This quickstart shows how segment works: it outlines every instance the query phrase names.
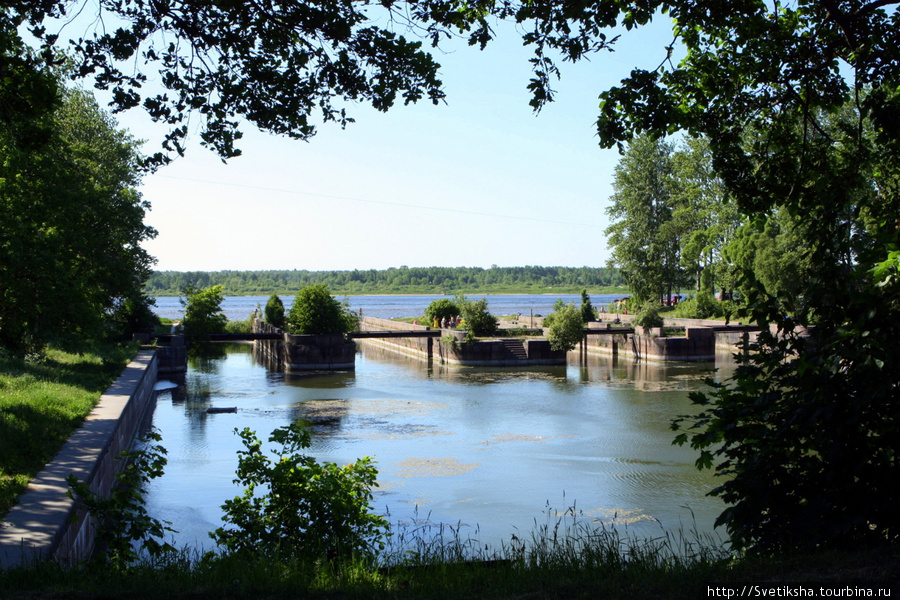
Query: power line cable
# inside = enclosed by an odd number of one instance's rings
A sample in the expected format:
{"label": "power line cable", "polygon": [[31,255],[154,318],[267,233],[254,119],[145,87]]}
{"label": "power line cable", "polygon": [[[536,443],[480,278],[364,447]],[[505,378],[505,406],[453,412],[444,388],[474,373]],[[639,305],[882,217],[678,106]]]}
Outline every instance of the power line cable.
{"label": "power line cable", "polygon": [[511,219],[543,223],[592,228],[598,229],[602,226],[584,222],[571,222],[547,219],[510,214],[501,214],[440,207],[427,206],[396,202],[321,194],[276,188],[199,179],[166,175],[157,174],[152,177],[238,188],[253,190],[330,199],[354,202],[409,208],[459,214],[506,219]]}

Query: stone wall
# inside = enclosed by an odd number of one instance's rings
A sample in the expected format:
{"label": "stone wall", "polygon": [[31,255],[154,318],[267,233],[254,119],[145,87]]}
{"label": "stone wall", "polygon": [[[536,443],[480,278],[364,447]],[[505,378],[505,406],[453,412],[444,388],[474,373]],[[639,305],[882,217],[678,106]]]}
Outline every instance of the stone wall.
{"label": "stone wall", "polygon": [[122,452],[129,450],[145,425],[155,399],[154,385],[157,377],[158,362],[154,350],[142,350],[132,361],[117,380],[101,397],[97,405],[56,456],[35,478],[10,512],[6,515],[0,528],[0,566],[7,568],[39,560],[54,559],[64,564],[71,565],[89,558],[93,550],[97,524],[94,519],[77,510],[73,501],[66,496],[68,489],[66,478],[70,473],[88,484],[96,494],[107,497],[115,482],[115,475],[125,465],[119,458]]}
{"label": "stone wall", "polygon": [[[436,351],[435,347],[439,343],[433,338],[423,337],[400,338],[366,339],[361,343],[384,348],[411,357],[430,361]],[[376,331],[413,330],[426,331],[431,329],[430,327],[371,317],[365,317],[360,320],[359,326],[361,331]]]}
{"label": "stone wall", "polygon": [[[516,366],[546,364],[566,364],[566,353],[551,351],[548,340],[525,340],[521,346],[525,357],[518,357],[512,354],[503,339],[478,341],[470,344],[465,342],[467,330],[442,330],[442,338],[402,338],[366,339],[363,343],[389,349],[404,355],[425,360],[433,360],[441,364],[468,366]],[[364,331],[429,330],[429,327],[369,317],[365,317],[360,324],[360,329]]]}
{"label": "stone wall", "polygon": [[343,334],[299,335],[285,333],[261,320],[255,319],[252,331],[259,333],[282,333],[282,340],[254,340],[254,353],[264,358],[264,362],[274,370],[283,370],[287,372],[323,370],[351,370],[355,368],[356,347],[354,342],[346,340]]}
{"label": "stone wall", "polygon": [[715,361],[715,336],[712,329],[701,327],[687,327],[685,336],[671,337],[660,336],[660,328],[655,328],[646,334],[641,333],[627,334],[613,334],[588,336],[587,352],[596,352],[622,356],[630,356],[636,359],[655,361]]}

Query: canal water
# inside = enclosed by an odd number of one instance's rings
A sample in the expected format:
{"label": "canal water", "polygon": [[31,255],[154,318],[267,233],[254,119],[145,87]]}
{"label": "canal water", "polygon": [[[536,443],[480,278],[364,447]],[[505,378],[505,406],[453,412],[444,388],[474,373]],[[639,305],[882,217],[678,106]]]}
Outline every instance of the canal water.
{"label": "canal water", "polygon": [[[337,296],[341,301],[346,300],[350,308],[357,312],[362,309],[364,315],[381,318],[410,317],[422,316],[426,308],[431,301],[439,299],[453,299],[449,295],[359,295],[357,296]],[[503,294],[501,295],[469,295],[468,299],[477,300],[483,297],[488,300],[489,311],[496,315],[548,315],[552,310],[557,298],[580,306],[581,294]],[[264,308],[269,296],[228,296],[223,304],[223,313],[231,320],[245,320],[258,308]],[[178,319],[183,318],[183,308],[179,297],[161,296],[155,298],[156,306],[154,310],[161,318]],[[595,307],[605,306],[615,299],[625,297],[622,295],[598,294],[590,297]],[[294,296],[280,296],[286,308],[289,311]]]}
{"label": "canal water", "polygon": [[[379,474],[373,509],[402,524],[426,522],[458,528],[460,535],[497,548],[514,535],[521,539],[573,508],[581,520],[619,528],[638,537],[692,532],[715,533],[712,524],[724,505],[704,494],[718,483],[712,474],[694,469],[695,451],[672,445],[671,418],[692,411],[687,392],[701,388],[705,377],[723,378],[729,367],[717,372],[714,364],[658,364],[599,358],[557,367],[467,368],[430,365],[360,342],[355,371],[314,376],[296,376],[270,371],[254,361],[250,345],[228,345],[223,357],[192,361],[180,387],[160,393],[153,419],[169,455],[165,476],[152,482],[147,497],[150,514],[172,522],[177,546],[213,549],[208,533],[221,525],[221,504],[242,492],[232,482],[241,444],[234,430],[249,427],[264,441],[271,431],[299,419],[308,423],[313,433],[310,455],[344,465],[366,455],[375,459]],[[234,408],[235,412],[210,414],[209,408]]]}

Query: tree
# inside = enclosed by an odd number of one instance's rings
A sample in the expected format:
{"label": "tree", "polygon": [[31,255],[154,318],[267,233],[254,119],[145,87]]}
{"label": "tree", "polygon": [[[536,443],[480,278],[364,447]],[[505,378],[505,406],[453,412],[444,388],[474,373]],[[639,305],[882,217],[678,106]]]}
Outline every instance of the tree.
{"label": "tree", "polygon": [[425,316],[428,323],[432,323],[436,320],[440,323],[444,318],[448,319],[460,315],[460,308],[452,301],[446,298],[443,298],[432,301],[425,310]]}
{"label": "tree", "polygon": [[211,334],[224,333],[227,321],[227,317],[222,313],[221,305],[224,300],[223,288],[221,284],[201,289],[189,285],[184,292],[185,297],[182,301],[185,311],[183,325],[186,336],[193,341],[202,342]]}
{"label": "tree", "polygon": [[612,203],[607,211],[613,223],[605,230],[612,253],[610,262],[620,268],[634,296],[640,300],[660,300],[676,291],[685,279],[679,258],[680,233],[672,217],[674,206],[672,195],[672,146],[646,134],[633,140],[615,170]]}
{"label": "tree", "polygon": [[733,268],[725,254],[725,248],[734,239],[737,230],[745,219],[739,212],[736,205],[728,194],[724,183],[714,170],[708,139],[701,137],[686,137],[674,152],[672,164],[674,207],[672,216],[678,230],[682,232],[680,243],[680,262],[687,271],[695,274],[696,292],[712,297],[716,288],[721,289],[723,299],[727,292],[733,290],[736,277]]}
{"label": "tree", "polygon": [[463,326],[470,332],[472,336],[489,336],[495,334],[498,328],[498,319],[489,312],[486,298],[474,301],[467,298],[463,295],[457,295],[453,301],[459,309],[463,322]]}
{"label": "tree", "polygon": [[273,294],[268,300],[265,307],[265,320],[274,327],[281,329],[284,327],[285,317],[285,311],[283,302],[277,294]]}
{"label": "tree", "polygon": [[763,294],[776,299],[782,313],[797,316],[806,315],[807,285],[814,277],[814,270],[808,250],[806,231],[802,218],[792,216],[786,209],[781,208],[744,225],[738,229],[734,238],[725,249],[726,256],[744,276],[739,286],[742,296],[749,297]]}
{"label": "tree", "polygon": [[581,319],[584,324],[595,320],[596,315],[589,296],[586,289],[581,292],[581,305],[580,309]]}
{"label": "tree", "polygon": [[[762,325],[777,324],[777,335],[762,335],[730,385],[694,397],[703,409],[693,420],[691,443],[701,450],[700,466],[719,458],[717,470],[728,478],[713,492],[732,504],[718,520],[728,528],[737,549],[771,550],[898,540],[899,532],[893,487],[900,465],[895,416],[900,410],[900,342],[889,310],[897,310],[896,276],[900,205],[900,17],[897,0],[828,0],[796,3],[663,1],[635,2],[613,0],[567,3],[539,0],[531,2],[485,2],[478,9],[428,13],[435,27],[458,25],[472,44],[488,44],[494,35],[491,17],[513,20],[533,50],[532,106],[538,109],[553,98],[552,79],[559,74],[549,53],[556,51],[570,61],[610,47],[620,32],[642,27],[662,12],[673,21],[673,36],[655,70],[636,69],[619,85],[602,92],[597,134],[604,148],[684,132],[707,137],[715,171],[743,214],[754,219],[780,209],[810,224],[804,257],[814,273],[805,284],[806,309],[786,319],[783,310],[789,299],[754,291],[748,299],[749,317]],[[795,325],[817,324],[807,335],[799,335]]]}
{"label": "tree", "polygon": [[[137,190],[140,157],[136,142],[99,108],[91,95],[79,90],[60,90],[47,79],[41,80],[42,90],[51,95],[35,101],[32,85],[13,91],[14,77],[2,79],[3,94],[13,94],[37,111],[27,124],[16,117],[0,122],[0,302],[3,308],[0,318],[0,345],[18,354],[40,348],[48,342],[71,345],[100,334],[104,320],[127,303],[142,304],[141,286],[149,275],[153,260],[139,245],[156,233],[142,221],[148,207]],[[43,114],[29,102],[42,103],[53,112]],[[38,138],[27,138],[29,132]]]}
{"label": "tree", "polygon": [[286,323],[289,332],[296,334],[343,334],[355,329],[357,322],[357,316],[350,311],[346,303],[342,303],[333,297],[324,283],[303,287],[295,297],[287,318]]}
{"label": "tree", "polygon": [[[98,87],[112,91],[114,111],[140,106],[154,119],[171,127],[163,147],[166,152],[182,154],[191,116],[202,119],[201,142],[225,158],[239,155],[240,120],[246,120],[264,130],[305,140],[315,134],[314,115],[343,126],[353,121],[343,105],[366,101],[379,110],[386,110],[401,98],[405,104],[427,98],[437,104],[444,96],[433,58],[421,50],[422,42],[398,35],[391,24],[381,28],[372,19],[370,2],[211,2],[136,0],[126,3],[104,1],[89,9],[84,0],[28,1],[9,2],[4,13],[5,35],[18,40],[18,27],[25,26],[39,40],[44,64],[57,65],[59,50],[68,51],[76,64],[75,77],[91,77]],[[67,22],[82,11],[92,11],[103,25],[72,33],[78,25]],[[162,91],[147,91],[147,71],[158,72]],[[386,3],[389,19],[403,19],[403,13]],[[76,38],[66,47],[60,43],[74,34]],[[155,156],[157,163],[167,160],[161,152]]]}
{"label": "tree", "polygon": [[583,341],[584,335],[584,324],[582,320],[582,312],[575,307],[574,303],[565,303],[559,298],[554,307],[554,311],[545,317],[544,326],[548,328],[548,339],[552,350],[568,352],[576,347],[579,342]]}

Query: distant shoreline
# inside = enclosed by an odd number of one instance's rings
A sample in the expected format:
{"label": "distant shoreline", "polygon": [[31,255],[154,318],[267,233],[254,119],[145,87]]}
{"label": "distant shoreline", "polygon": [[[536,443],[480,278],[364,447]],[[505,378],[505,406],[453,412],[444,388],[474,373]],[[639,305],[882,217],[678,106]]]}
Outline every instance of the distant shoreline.
{"label": "distant shoreline", "polygon": [[[570,289],[547,291],[467,291],[448,293],[436,292],[407,292],[403,291],[389,292],[378,292],[372,293],[343,291],[339,289],[331,289],[333,296],[366,296],[381,297],[398,296],[444,296],[450,298],[458,294],[469,296],[481,295],[488,296],[530,296],[575,295],[581,294],[584,289]],[[234,297],[265,297],[270,296],[274,293],[280,296],[295,296],[298,290],[288,291],[262,291],[239,293],[230,292],[226,289],[223,295]],[[588,295],[608,295],[621,294],[626,295],[632,293],[626,288],[601,288],[595,290],[587,289]],[[172,293],[154,293],[149,295],[156,297],[180,297],[184,294]]]}

